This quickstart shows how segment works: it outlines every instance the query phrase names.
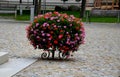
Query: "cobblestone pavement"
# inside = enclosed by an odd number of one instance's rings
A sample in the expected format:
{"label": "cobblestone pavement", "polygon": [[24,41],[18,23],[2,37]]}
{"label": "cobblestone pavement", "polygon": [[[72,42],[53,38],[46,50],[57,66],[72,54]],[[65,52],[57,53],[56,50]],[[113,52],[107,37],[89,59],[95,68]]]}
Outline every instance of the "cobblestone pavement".
{"label": "cobblestone pavement", "polygon": [[[71,58],[68,60],[42,60],[40,59],[36,62],[25,69],[21,71],[12,77],[116,77],[120,76],[120,24],[112,23],[92,23],[90,24],[85,24],[86,34],[86,44],[80,46],[79,51],[75,53],[74,54],[73,58]],[[29,43],[26,37],[25,26],[29,25],[27,24],[29,23],[9,22],[0,22],[0,51],[10,52],[9,53],[9,55],[12,59],[13,57],[20,58],[20,57],[27,58],[39,58],[42,50],[34,50],[32,46]]]}

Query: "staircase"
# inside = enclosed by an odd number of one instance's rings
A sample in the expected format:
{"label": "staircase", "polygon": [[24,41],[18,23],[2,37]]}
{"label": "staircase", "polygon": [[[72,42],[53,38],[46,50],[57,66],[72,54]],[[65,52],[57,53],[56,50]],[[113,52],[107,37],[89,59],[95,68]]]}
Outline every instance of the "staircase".
{"label": "staircase", "polygon": [[0,65],[7,62],[8,60],[8,52],[0,52]]}

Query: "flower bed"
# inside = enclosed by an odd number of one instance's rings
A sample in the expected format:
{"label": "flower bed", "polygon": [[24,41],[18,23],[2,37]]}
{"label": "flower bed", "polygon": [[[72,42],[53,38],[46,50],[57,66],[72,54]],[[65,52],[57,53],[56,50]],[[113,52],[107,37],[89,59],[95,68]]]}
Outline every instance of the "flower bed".
{"label": "flower bed", "polygon": [[77,50],[79,46],[80,45],[84,43],[85,33],[84,27],[83,24],[79,18],[75,18],[73,15],[61,14],[58,12],[51,12],[47,13],[43,15],[39,15],[35,17],[34,21],[30,25],[26,27],[27,33],[27,37],[35,49],[43,49],[49,51],[51,48],[52,52],[55,52],[57,48],[61,53],[65,53],[64,54],[69,56],[71,51],[72,52],[77,51]]}

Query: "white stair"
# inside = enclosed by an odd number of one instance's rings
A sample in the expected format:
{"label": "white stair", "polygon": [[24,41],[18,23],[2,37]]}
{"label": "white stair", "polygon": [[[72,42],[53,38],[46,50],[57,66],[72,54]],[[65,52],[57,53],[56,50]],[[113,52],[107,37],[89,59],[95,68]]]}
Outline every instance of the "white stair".
{"label": "white stair", "polygon": [[23,69],[27,67],[36,61],[37,59],[21,58],[9,58],[9,61],[1,65],[0,66],[0,77],[11,77]]}
{"label": "white stair", "polygon": [[7,62],[8,60],[8,52],[0,52],[0,65]]}

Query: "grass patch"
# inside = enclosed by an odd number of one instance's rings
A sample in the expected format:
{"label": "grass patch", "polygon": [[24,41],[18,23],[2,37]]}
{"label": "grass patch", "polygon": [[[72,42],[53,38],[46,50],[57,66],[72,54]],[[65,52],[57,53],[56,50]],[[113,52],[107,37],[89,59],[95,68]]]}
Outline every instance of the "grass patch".
{"label": "grass patch", "polygon": [[80,12],[78,11],[60,11],[60,13],[67,13],[69,15],[73,15],[78,18],[80,17]]}
{"label": "grass patch", "polygon": [[8,19],[12,18],[13,20],[15,17],[16,20],[23,21],[29,21],[30,19],[30,15],[28,14],[24,14],[20,16],[21,15],[17,15],[16,19],[14,14],[0,14],[1,19],[2,18]]}
{"label": "grass patch", "polygon": [[[105,23],[116,23],[117,21],[117,17],[91,17],[90,20],[90,22],[94,22]],[[86,22],[86,18],[83,18],[83,21]],[[119,22],[120,22],[120,21],[119,20]]]}
{"label": "grass patch", "polygon": [[30,15],[26,14],[27,15],[24,15],[20,16],[22,15],[17,15],[16,20],[23,21],[29,21],[30,19]]}
{"label": "grass patch", "polygon": [[[99,16],[95,17],[91,16],[90,21],[93,22],[106,23],[116,23],[118,19],[116,18],[118,17],[107,17]],[[24,14],[21,16],[18,14],[16,18],[16,20],[25,21],[29,21],[30,19],[30,14],[28,12],[30,11],[26,11],[25,14]],[[80,12],[78,11],[58,11],[61,13],[67,13],[69,15],[73,15],[78,18],[80,17]],[[13,18],[14,18],[15,15],[13,14],[0,14],[0,16],[4,17]],[[85,17],[81,20],[84,22],[86,22],[86,17]],[[120,21],[119,22],[120,24]]]}
{"label": "grass patch", "polygon": [[[90,22],[94,22],[105,23],[116,23],[118,19],[117,17],[106,17],[108,16],[104,17],[102,16],[98,16],[94,17],[96,16],[91,16],[90,21]],[[67,13],[69,15],[73,15],[78,18],[80,17],[80,12],[78,11],[61,11],[61,13]],[[86,22],[86,17],[85,17],[81,20],[84,22]],[[120,19],[120,18],[119,17],[119,19]],[[119,22],[120,24],[120,21]]]}
{"label": "grass patch", "polygon": [[15,15],[13,14],[0,14],[0,17],[3,18],[9,18],[7,19],[11,18],[15,18]]}

